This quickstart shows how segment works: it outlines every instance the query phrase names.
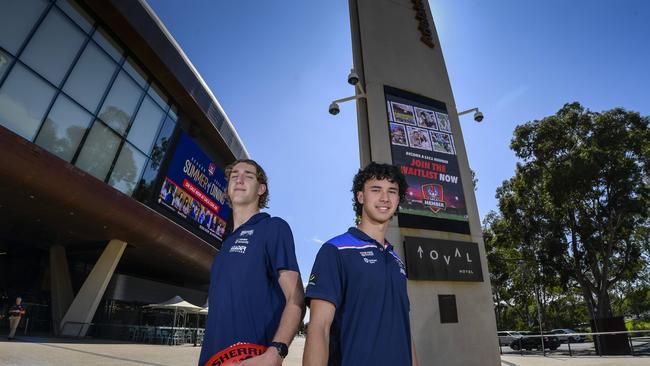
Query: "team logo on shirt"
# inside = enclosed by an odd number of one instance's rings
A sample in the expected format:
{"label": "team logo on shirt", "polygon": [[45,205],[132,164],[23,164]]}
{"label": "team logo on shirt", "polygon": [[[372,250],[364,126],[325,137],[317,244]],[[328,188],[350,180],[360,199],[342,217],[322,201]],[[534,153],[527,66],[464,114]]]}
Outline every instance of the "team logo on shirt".
{"label": "team logo on shirt", "polygon": [[317,279],[317,275],[315,273],[311,273],[309,279],[308,285],[315,285]]}
{"label": "team logo on shirt", "polygon": [[229,252],[234,253],[236,253],[245,254],[247,247],[249,243],[249,237],[254,233],[254,229],[249,229],[251,230],[242,230],[239,235],[235,241],[234,245],[230,248]]}
{"label": "team logo on shirt", "polygon": [[372,259],[366,258],[364,257],[363,259],[365,263],[371,264],[375,264],[377,261],[377,259]]}
{"label": "team logo on shirt", "polygon": [[229,252],[234,253],[246,254],[245,253],[247,247],[243,245],[234,245],[230,248]]}
{"label": "team logo on shirt", "polygon": [[253,235],[254,231],[254,229],[249,229],[251,230],[242,230],[240,233],[240,237],[251,236]]}

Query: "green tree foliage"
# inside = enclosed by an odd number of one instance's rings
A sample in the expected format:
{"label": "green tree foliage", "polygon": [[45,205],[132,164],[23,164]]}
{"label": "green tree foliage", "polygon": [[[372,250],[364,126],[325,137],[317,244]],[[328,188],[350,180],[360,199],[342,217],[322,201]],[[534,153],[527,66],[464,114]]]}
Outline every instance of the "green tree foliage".
{"label": "green tree foliage", "polygon": [[[514,177],[504,182],[497,192],[500,212],[499,223],[494,228],[499,245],[505,245],[506,255],[527,259],[527,268],[518,268],[528,273],[536,271],[529,265],[534,262],[540,277],[535,280],[551,288],[554,283],[562,290],[569,290],[573,283],[578,284],[591,318],[606,318],[612,316],[611,290],[622,281],[634,282],[647,267],[648,231],[650,219],[650,182],[648,175],[650,156],[650,139],[649,118],[618,108],[600,113],[585,110],[578,102],[566,105],[554,115],[517,126],[511,146],[519,160]],[[493,279],[500,283],[504,274],[496,273]],[[488,252],[488,260],[498,260],[489,257],[504,254]],[[500,264],[511,269],[512,265]]]}
{"label": "green tree foliage", "polygon": [[483,233],[495,305],[496,316],[499,329],[538,330],[538,318],[537,307],[539,303],[543,329],[549,329],[566,327],[572,328],[589,320],[582,296],[579,291],[574,291],[572,286],[566,286],[561,283],[559,277],[550,272],[542,273],[534,258],[522,255],[517,237],[513,233],[508,225],[507,221],[496,212],[490,212],[485,218],[483,224]]}

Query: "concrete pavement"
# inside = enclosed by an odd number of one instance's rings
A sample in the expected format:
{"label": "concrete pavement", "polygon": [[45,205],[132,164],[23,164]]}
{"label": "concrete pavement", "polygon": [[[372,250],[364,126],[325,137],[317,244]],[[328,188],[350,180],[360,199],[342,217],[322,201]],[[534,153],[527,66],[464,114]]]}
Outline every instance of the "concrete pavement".
{"label": "concrete pavement", "polygon": [[[71,366],[104,365],[108,366],[119,365],[179,366],[196,365],[200,351],[199,347],[155,345],[129,343],[116,341],[83,339],[82,340],[32,336],[30,337],[19,337],[14,341],[9,342],[4,338],[0,338],[0,365],[7,366],[41,366],[62,365]],[[590,356],[576,357],[539,356],[535,355],[522,356],[516,355],[502,355],[502,366],[637,366],[650,366],[650,357],[594,357]],[[305,339],[299,336],[294,342],[287,357],[284,362],[283,366],[300,366],[301,362]],[[422,362],[421,366],[429,366]]]}

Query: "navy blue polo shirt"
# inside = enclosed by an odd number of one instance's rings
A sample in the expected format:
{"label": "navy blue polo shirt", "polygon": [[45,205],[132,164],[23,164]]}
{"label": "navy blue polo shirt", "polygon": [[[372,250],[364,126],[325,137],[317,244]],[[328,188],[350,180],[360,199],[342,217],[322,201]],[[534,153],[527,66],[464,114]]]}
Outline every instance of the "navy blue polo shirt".
{"label": "navy blue polo shirt", "polygon": [[328,241],[319,250],[312,270],[306,292],[307,303],[312,299],[325,300],[335,305],[336,309],[330,332],[329,366],[386,365],[393,365],[407,366],[412,364],[409,312],[410,307],[407,290],[405,266],[389,243],[384,247],[357,228],[350,228],[347,232]]}
{"label": "navy blue polo shirt", "polygon": [[282,218],[271,217],[266,213],[257,213],[226,238],[212,265],[209,293],[209,311],[199,365],[203,366],[208,359],[218,352],[238,342],[246,342],[263,345],[269,345],[278,327],[286,301],[278,280],[280,270],[299,271],[295,253],[293,237],[289,226]]}

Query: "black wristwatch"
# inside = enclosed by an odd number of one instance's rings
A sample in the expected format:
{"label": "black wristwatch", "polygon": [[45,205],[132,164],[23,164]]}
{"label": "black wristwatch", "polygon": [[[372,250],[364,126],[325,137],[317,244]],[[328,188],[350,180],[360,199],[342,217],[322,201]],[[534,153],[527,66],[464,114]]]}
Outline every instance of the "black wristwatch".
{"label": "black wristwatch", "polygon": [[270,345],[271,347],[275,347],[278,351],[279,356],[284,359],[287,356],[288,352],[288,347],[285,343],[277,342],[271,342]]}

